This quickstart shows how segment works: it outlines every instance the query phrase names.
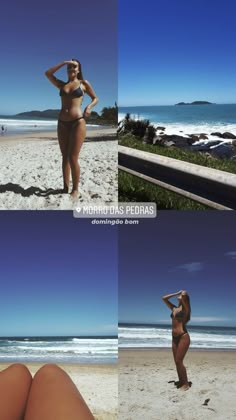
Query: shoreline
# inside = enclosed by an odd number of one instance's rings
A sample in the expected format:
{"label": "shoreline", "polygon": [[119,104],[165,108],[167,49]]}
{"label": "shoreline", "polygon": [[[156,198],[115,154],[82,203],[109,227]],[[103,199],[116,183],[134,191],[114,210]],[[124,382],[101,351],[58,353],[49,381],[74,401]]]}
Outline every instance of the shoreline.
{"label": "shoreline", "polygon": [[[178,379],[171,349],[145,350],[119,350],[119,407],[120,411],[119,420],[141,420],[145,418],[152,420],[167,420],[180,419],[184,420],[219,419],[223,418],[229,420],[235,418],[236,414],[235,388],[236,384],[236,352],[220,351],[188,351],[184,360],[191,387],[185,392],[177,389],[173,382]],[[209,400],[205,406],[205,400]]]}
{"label": "shoreline", "polygon": [[[119,351],[138,351],[136,352],[143,351],[171,351],[171,347],[119,347]],[[236,352],[236,349],[232,348],[206,348],[190,347],[188,351],[193,352]]]}
{"label": "shoreline", "polygon": [[[15,134],[8,134],[0,135],[0,144],[4,142],[8,142],[13,140],[18,141],[16,140],[36,139],[36,140],[40,139],[57,140],[57,133],[56,128],[52,130],[47,130],[17,133]],[[94,126],[94,128],[87,127],[86,132],[86,136],[85,141],[92,139],[97,137],[102,138],[109,136],[113,139],[116,135],[116,128],[112,127],[104,126]]]}
{"label": "shoreline", "polygon": [[[103,365],[89,365],[73,364],[57,363],[57,365],[67,372],[79,390],[89,407],[95,417],[96,420],[113,420],[117,419],[118,411],[117,413],[118,401],[118,381],[117,366]],[[39,368],[46,363],[33,363],[24,363],[28,368],[33,376]],[[0,371],[12,364],[10,363],[0,363]]]}

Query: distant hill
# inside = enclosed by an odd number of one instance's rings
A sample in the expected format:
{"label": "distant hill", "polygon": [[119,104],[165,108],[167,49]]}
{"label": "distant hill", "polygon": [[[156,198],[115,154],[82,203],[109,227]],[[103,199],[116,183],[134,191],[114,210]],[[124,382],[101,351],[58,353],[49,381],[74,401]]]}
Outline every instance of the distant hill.
{"label": "distant hill", "polygon": [[32,117],[46,119],[57,119],[59,114],[60,110],[59,110],[48,109],[43,111],[35,110],[24,112],[13,115],[13,117],[17,117],[32,118]]}
{"label": "distant hill", "polygon": [[211,102],[205,101],[195,101],[191,103],[180,102],[175,105],[205,105],[212,104]]}
{"label": "distant hill", "polygon": [[[101,115],[94,111],[91,112],[91,116],[88,120],[89,124],[112,125],[110,124],[115,125],[117,124],[118,116],[118,109],[116,105],[114,106],[116,107],[106,107],[101,111]],[[43,111],[35,110],[19,113],[11,116],[17,118],[21,117],[25,119],[39,118],[44,119],[56,119],[57,121],[59,114],[60,110],[58,109],[48,109]]]}

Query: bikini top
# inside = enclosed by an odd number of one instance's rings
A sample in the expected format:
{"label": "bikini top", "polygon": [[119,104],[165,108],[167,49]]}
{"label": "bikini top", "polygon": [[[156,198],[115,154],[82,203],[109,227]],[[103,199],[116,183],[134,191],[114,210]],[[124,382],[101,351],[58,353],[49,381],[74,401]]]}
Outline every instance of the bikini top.
{"label": "bikini top", "polygon": [[73,98],[78,98],[84,95],[84,93],[81,87],[81,84],[80,86],[71,92],[65,92],[63,88],[60,89],[59,94],[61,96],[69,96]]}
{"label": "bikini top", "polygon": [[172,319],[173,317],[179,319],[183,319],[185,315],[184,311],[180,311],[178,312],[174,315],[173,316],[173,311],[170,316]]}

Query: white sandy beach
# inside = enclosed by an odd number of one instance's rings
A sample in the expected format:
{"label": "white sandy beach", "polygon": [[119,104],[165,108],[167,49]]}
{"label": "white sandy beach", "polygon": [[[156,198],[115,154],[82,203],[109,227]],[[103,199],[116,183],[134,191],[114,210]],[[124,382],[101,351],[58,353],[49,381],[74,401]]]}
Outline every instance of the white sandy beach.
{"label": "white sandy beach", "polygon": [[[185,359],[185,364],[188,374],[188,379],[193,383],[189,391],[182,391],[176,388],[174,384],[168,381],[177,381],[177,376],[171,350],[127,350],[119,349],[119,420],[209,420],[232,420],[236,418],[236,401],[235,397],[236,383],[236,352],[226,351],[189,351]],[[207,405],[203,405],[206,399],[210,399]]]}
{"label": "white sandy beach", "polygon": [[[0,210],[71,210],[76,207],[76,203],[71,199],[69,194],[62,194],[57,191],[63,187],[61,164],[61,156],[55,132],[8,136],[0,137]],[[78,203],[101,203],[117,201],[118,193],[117,145],[115,128],[99,128],[95,130],[88,130],[85,142],[82,148],[79,161],[81,169],[80,188],[81,197]]]}
{"label": "white sandy beach", "polygon": [[[59,364],[58,365],[67,372],[79,390],[94,416],[96,420],[117,420],[118,393],[118,384],[117,365],[95,365]],[[27,363],[26,365],[33,376],[42,365],[38,363]],[[0,371],[9,366],[9,364],[0,363]]]}

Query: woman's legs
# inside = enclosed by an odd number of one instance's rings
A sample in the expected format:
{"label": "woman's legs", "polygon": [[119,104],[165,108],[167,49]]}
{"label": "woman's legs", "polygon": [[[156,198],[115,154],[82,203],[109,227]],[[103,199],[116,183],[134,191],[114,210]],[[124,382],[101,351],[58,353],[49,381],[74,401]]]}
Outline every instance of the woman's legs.
{"label": "woman's legs", "polygon": [[78,161],[79,153],[80,151],[85,138],[86,132],[86,124],[84,119],[80,119],[79,121],[75,123],[71,131],[70,137],[69,154],[69,160],[71,169],[73,186],[72,189],[71,196],[75,198],[79,197],[78,196],[78,187],[80,176],[80,167]]}
{"label": "woman's legs", "polygon": [[0,372],[0,420],[23,420],[28,396],[32,380],[31,374],[25,366],[20,364],[14,364]]}
{"label": "woman's legs", "polygon": [[58,140],[60,148],[62,155],[62,165],[63,181],[64,185],[63,190],[67,194],[69,190],[70,172],[69,151],[70,130],[69,128],[64,126],[62,122],[58,121]]}
{"label": "woman's legs", "polygon": [[[173,339],[172,341],[172,350],[175,363],[176,365],[176,361],[177,345],[176,343]],[[177,371],[179,382],[180,380],[179,373],[177,368],[177,364],[176,367]]]}
{"label": "woman's legs", "polygon": [[62,369],[55,365],[48,364],[42,367],[36,374],[33,380],[30,392],[25,416],[25,420],[94,420],[93,416],[85,402],[74,384],[66,373]]}
{"label": "woman's legs", "polygon": [[175,355],[175,361],[178,375],[181,387],[179,388],[185,390],[189,389],[189,387],[186,369],[183,363],[183,360],[189,347],[190,343],[190,338],[188,333],[186,333],[180,338]]}

